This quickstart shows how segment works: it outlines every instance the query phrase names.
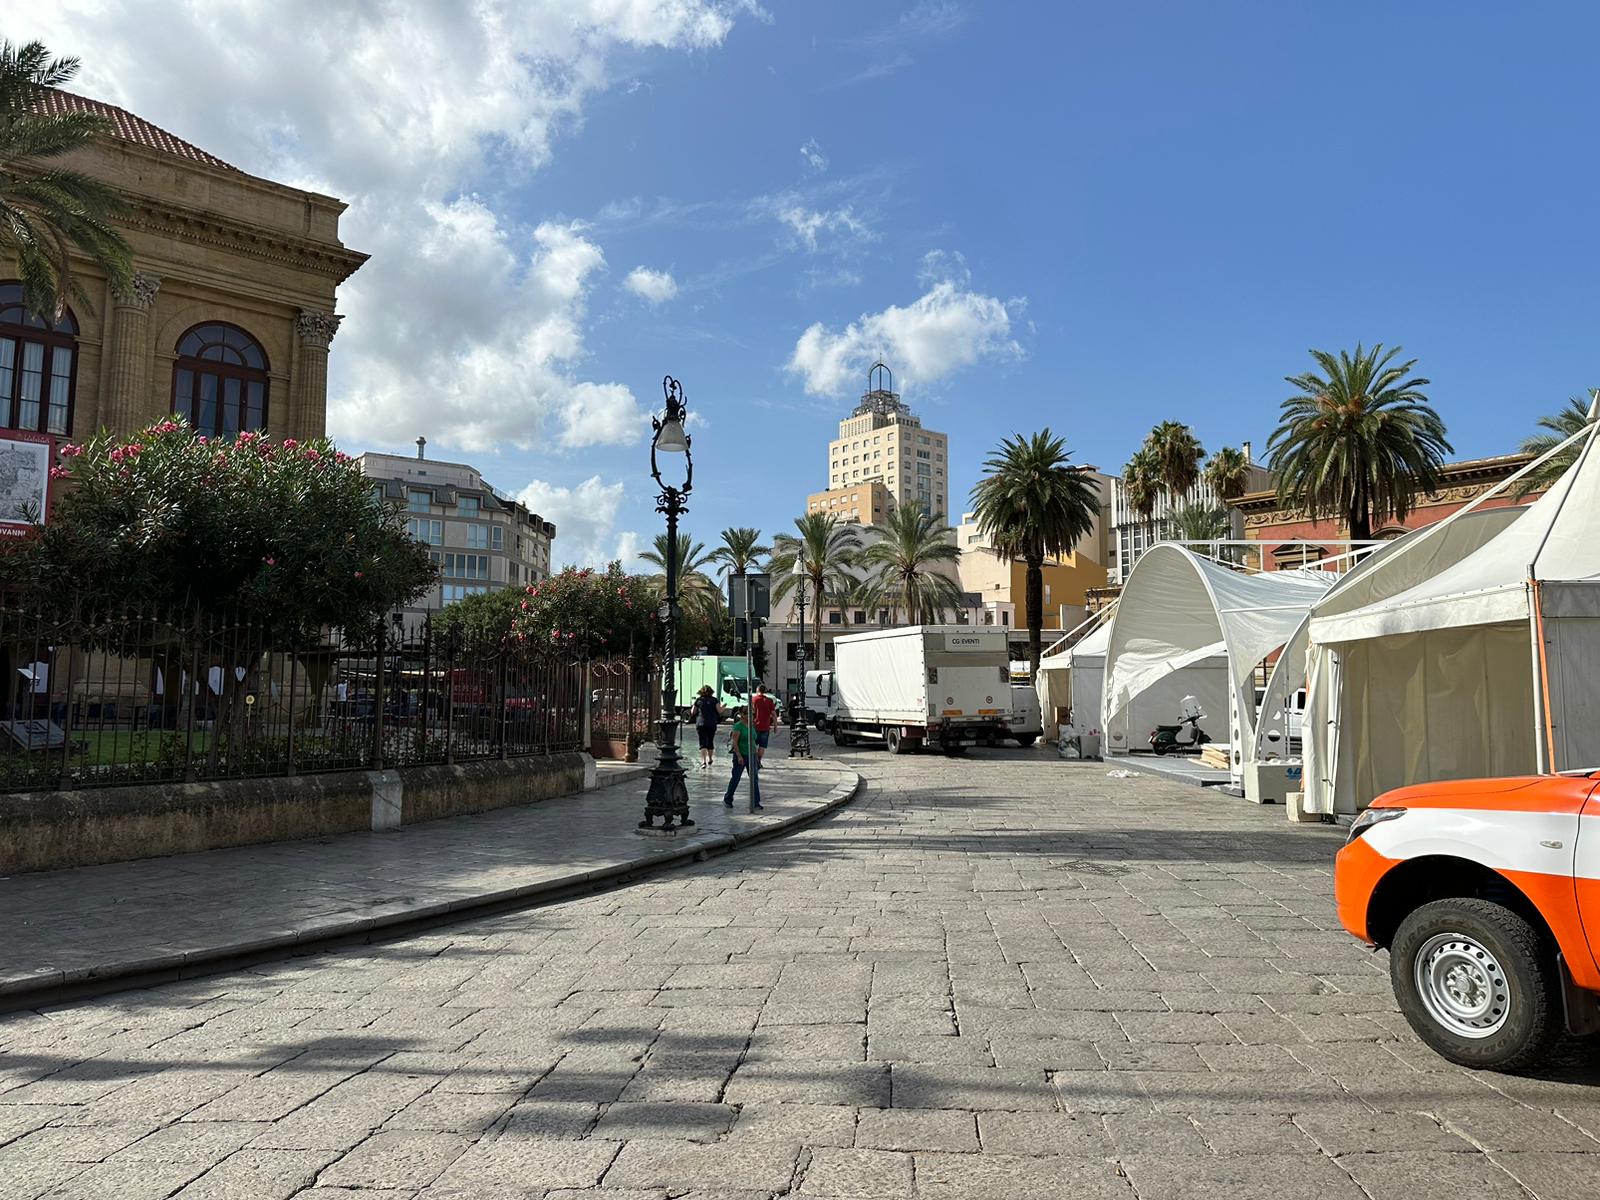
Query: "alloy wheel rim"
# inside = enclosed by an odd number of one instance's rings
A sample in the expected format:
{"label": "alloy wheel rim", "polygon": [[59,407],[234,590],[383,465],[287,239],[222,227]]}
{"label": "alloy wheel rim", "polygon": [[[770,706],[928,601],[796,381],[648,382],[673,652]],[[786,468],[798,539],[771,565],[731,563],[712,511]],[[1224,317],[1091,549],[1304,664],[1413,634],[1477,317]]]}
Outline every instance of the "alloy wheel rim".
{"label": "alloy wheel rim", "polygon": [[1420,948],[1414,959],[1414,978],[1419,995],[1433,1020],[1457,1036],[1473,1039],[1488,1038],[1504,1027],[1510,1013],[1510,994],[1505,972],[1492,952],[1477,939],[1456,931],[1433,936]]}

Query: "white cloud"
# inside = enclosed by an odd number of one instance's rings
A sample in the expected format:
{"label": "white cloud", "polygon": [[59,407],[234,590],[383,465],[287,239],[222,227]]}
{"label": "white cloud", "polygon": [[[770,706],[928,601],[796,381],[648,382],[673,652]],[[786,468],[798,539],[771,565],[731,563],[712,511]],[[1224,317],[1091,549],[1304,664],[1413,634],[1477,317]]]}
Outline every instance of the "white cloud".
{"label": "white cloud", "polygon": [[341,290],[339,308],[346,316],[331,361],[329,431],[370,444],[403,444],[423,432],[436,444],[483,451],[499,443],[579,445],[636,438],[643,422],[627,386],[584,379],[584,298],[604,255],[580,225],[515,222],[472,193],[493,164],[523,174],[548,162],[562,133],[577,124],[587,98],[610,85],[608,58],[618,50],[713,48],[726,38],[740,4],[730,0],[482,0],[470,5],[329,5],[319,0],[191,0],[162,6],[156,21],[147,5],[65,0],[20,12],[7,33],[14,39],[43,38],[53,51],[83,57],[78,90],[124,106],[252,173],[341,197],[350,205],[340,224],[343,241],[373,257]]}
{"label": "white cloud", "polygon": [[517,498],[531,510],[557,525],[557,535],[552,551],[552,563],[602,567],[614,559],[621,560],[626,569],[636,566],[641,543],[640,535],[631,531],[616,532],[615,526],[624,495],[623,482],[605,483],[596,474],[574,487],[565,487],[534,479],[524,487]]}
{"label": "white cloud", "polygon": [[873,361],[881,356],[908,384],[928,383],[984,359],[1016,358],[1024,351],[1013,335],[1012,322],[1024,301],[1006,301],[971,290],[965,270],[936,279],[926,272],[957,261],[929,256],[923,260],[925,293],[905,307],[891,305],[880,312],[863,315],[836,333],[820,322],[811,325],[799,338],[785,369],[801,377],[808,394],[840,395],[861,379]]}
{"label": "white cloud", "polygon": [[625,278],[624,287],[651,305],[658,305],[673,298],[678,293],[678,284],[670,272],[653,270],[639,265]]}
{"label": "white cloud", "polygon": [[811,169],[819,172],[828,170],[828,160],[814,136],[800,147],[799,152]]}
{"label": "white cloud", "polygon": [[873,239],[872,233],[848,206],[830,211],[818,211],[790,201],[777,207],[776,215],[811,252],[819,249],[819,236],[825,234],[840,234],[845,237],[864,241]]}

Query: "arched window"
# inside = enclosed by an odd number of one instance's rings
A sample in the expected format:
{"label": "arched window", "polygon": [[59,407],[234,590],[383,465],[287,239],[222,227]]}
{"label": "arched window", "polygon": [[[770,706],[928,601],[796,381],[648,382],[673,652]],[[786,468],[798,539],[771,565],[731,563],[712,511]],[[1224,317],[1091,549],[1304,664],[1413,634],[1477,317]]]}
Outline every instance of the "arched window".
{"label": "arched window", "polygon": [[24,309],[20,283],[0,283],[0,427],[63,435],[71,433],[78,326],[70,312],[52,324]]}
{"label": "arched window", "polygon": [[248,334],[233,325],[210,323],[193,327],[179,340],[173,378],[173,413],[184,417],[201,434],[229,439],[244,431],[259,431],[265,429],[268,394],[267,360],[259,344]]}

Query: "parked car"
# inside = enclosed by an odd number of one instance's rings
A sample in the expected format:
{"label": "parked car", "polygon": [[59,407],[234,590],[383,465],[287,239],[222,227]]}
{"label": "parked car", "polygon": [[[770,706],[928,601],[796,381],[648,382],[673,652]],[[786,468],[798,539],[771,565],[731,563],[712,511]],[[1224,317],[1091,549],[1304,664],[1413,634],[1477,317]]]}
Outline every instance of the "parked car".
{"label": "parked car", "polygon": [[1420,1038],[1447,1059],[1465,1066],[1509,1070],[1533,1065],[1567,1031],[1583,1035],[1600,1030],[1600,771],[1573,774],[1429,783],[1383,794],[1356,819],[1336,862],[1335,889],[1340,921],[1352,934],[1389,951],[1391,980],[1400,1008]]}

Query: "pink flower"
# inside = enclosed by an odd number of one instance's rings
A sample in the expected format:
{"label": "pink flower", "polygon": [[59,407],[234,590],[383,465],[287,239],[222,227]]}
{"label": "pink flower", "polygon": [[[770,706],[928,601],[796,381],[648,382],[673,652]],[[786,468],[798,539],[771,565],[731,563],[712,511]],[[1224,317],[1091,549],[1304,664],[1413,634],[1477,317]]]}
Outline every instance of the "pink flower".
{"label": "pink flower", "polygon": [[60,456],[66,458],[71,458],[79,456],[84,453],[84,446],[75,444],[67,444],[60,447],[59,452]]}
{"label": "pink flower", "polygon": [[52,466],[49,470],[48,474],[50,479],[60,479],[69,477],[70,473],[66,468]]}
{"label": "pink flower", "polygon": [[277,561],[274,557],[268,556],[263,558],[263,562],[268,566],[275,566]]}
{"label": "pink flower", "polygon": [[297,440],[293,438],[285,438],[282,443],[283,448],[287,450],[293,450],[297,448],[299,444]]}
{"label": "pink flower", "polygon": [[364,577],[363,572],[359,571],[355,571],[352,576],[357,579],[360,579]]}
{"label": "pink flower", "polygon": [[521,611],[528,611],[531,607],[528,601],[523,601],[520,605]]}
{"label": "pink flower", "polygon": [[320,461],[321,456],[314,448],[312,449],[307,449],[304,454],[304,458],[308,461],[315,462]]}

